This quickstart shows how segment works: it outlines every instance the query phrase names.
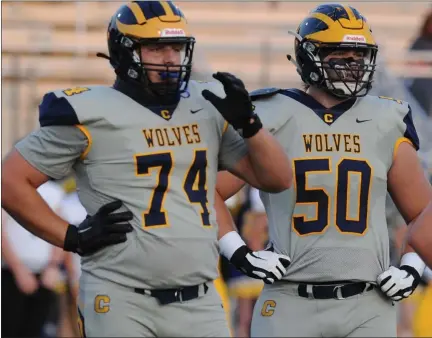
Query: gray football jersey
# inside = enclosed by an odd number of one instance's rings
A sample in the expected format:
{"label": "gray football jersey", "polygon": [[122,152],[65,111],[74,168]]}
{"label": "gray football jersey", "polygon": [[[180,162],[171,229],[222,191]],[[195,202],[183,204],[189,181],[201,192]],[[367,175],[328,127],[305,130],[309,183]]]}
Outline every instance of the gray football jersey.
{"label": "gray football jersey", "polygon": [[116,89],[104,86],[83,87],[56,91],[46,94],[40,106],[40,123],[42,127],[17,145],[18,151],[34,166],[46,174],[57,179],[64,177],[74,168],[76,175],[80,201],[91,216],[104,204],[117,199],[124,202],[124,210],[132,210],[134,231],[128,235],[128,240],[124,243],[106,248],[89,257],[82,257],[82,281],[89,275],[131,287],[148,288],[165,288],[195,285],[217,278],[218,249],[217,244],[217,226],[214,205],[215,184],[218,168],[232,168],[247,152],[245,142],[212,105],[201,96],[202,89],[210,89],[217,95],[224,97],[223,87],[218,83],[201,83],[190,81],[188,92],[184,93],[176,109],[152,106],[150,110]]}
{"label": "gray football jersey", "polygon": [[283,146],[292,163],[294,182],[291,188],[276,195],[260,192],[269,220],[269,238],[276,251],[290,256],[292,261],[285,279],[292,281],[324,282],[348,280],[375,281],[378,274],[389,267],[389,239],[385,209],[387,190],[387,174],[392,164],[394,153],[402,141],[411,142],[418,150],[419,142],[413,123],[409,105],[402,101],[371,96],[348,100],[328,110],[301,90],[289,89],[270,94],[271,90],[252,93],[256,109],[266,128],[272,132]]}

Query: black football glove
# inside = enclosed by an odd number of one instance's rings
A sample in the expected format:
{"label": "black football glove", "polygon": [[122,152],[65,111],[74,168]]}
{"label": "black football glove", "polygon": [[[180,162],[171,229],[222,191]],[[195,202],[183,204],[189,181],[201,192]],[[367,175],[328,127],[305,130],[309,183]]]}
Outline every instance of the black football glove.
{"label": "black football glove", "polygon": [[239,131],[244,138],[249,138],[255,135],[262,128],[262,124],[258,116],[254,112],[254,107],[247,91],[242,81],[230,73],[222,72],[217,72],[212,76],[223,84],[226,95],[223,99],[217,96],[209,90],[203,90],[202,94],[205,99],[211,102],[225,119],[229,123],[237,130]]}
{"label": "black football glove", "polygon": [[64,242],[64,250],[77,253],[82,256],[89,255],[107,246],[121,243],[126,241],[126,233],[131,232],[133,228],[128,222],[133,219],[133,214],[129,211],[121,212],[113,214],[113,212],[121,207],[123,203],[119,200],[103,205],[93,216],[89,216],[77,227],[73,225],[69,225]]}
{"label": "black football glove", "polygon": [[257,279],[261,279],[267,284],[272,284],[277,280],[281,280],[287,271],[287,267],[290,265],[291,259],[287,256],[270,251],[272,250],[253,251],[249,249],[245,244],[236,250],[230,260],[231,263],[238,269],[248,276]]}

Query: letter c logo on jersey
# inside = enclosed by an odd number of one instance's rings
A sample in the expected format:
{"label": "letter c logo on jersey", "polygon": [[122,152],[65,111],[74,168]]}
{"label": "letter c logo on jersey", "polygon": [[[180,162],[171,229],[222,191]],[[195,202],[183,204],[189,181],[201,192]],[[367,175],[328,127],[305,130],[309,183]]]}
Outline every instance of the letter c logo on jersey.
{"label": "letter c logo on jersey", "polygon": [[164,119],[169,120],[171,117],[170,111],[168,110],[161,110],[160,115],[161,113],[161,115]]}
{"label": "letter c logo on jersey", "polygon": [[326,113],[325,115],[324,113],[324,121],[327,123],[332,123],[333,121],[333,114]]}
{"label": "letter c logo on jersey", "polygon": [[266,300],[263,304],[262,308],[261,313],[262,316],[269,317],[273,315],[276,307],[276,302],[273,300]]}
{"label": "letter c logo on jersey", "polygon": [[94,305],[94,309],[96,313],[105,313],[109,312],[110,308],[109,304],[110,302],[110,297],[106,295],[97,295],[95,298]]}

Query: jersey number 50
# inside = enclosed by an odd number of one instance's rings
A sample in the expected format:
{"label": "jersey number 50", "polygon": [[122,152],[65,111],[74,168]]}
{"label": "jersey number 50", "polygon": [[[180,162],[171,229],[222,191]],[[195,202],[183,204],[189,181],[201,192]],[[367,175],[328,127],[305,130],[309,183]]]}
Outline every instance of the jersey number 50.
{"label": "jersey number 50", "polygon": [[[172,152],[160,152],[162,153],[141,154],[135,155],[136,167],[136,174],[139,176],[150,176],[153,169],[159,169],[156,186],[153,190],[149,203],[149,208],[143,213],[144,223],[145,227],[165,226],[169,224],[167,212],[164,208],[164,201],[170,185],[171,173],[173,167],[174,159]],[[201,221],[204,226],[210,226],[209,213],[207,205],[207,188],[206,184],[207,154],[206,150],[194,150],[194,158],[183,180],[183,189],[190,203],[201,205]]]}
{"label": "jersey number 50", "polygon": [[[336,165],[336,179],[334,183],[334,188],[335,218],[334,223],[339,231],[346,234],[363,235],[367,228],[369,205],[369,196],[371,185],[372,169],[366,160],[344,158]],[[307,220],[305,215],[294,215],[292,220],[294,231],[300,235],[322,234],[330,223],[330,213],[332,201],[331,196],[324,188],[308,188],[308,174],[324,174],[332,172],[330,158],[315,158],[313,159],[302,159],[294,160],[296,187],[296,205],[315,205],[316,211],[316,216],[312,219]],[[357,196],[358,209],[356,217],[350,218],[348,214],[348,208],[350,201],[350,195],[355,191]],[[350,175],[358,174],[360,183],[357,188],[350,185]]]}

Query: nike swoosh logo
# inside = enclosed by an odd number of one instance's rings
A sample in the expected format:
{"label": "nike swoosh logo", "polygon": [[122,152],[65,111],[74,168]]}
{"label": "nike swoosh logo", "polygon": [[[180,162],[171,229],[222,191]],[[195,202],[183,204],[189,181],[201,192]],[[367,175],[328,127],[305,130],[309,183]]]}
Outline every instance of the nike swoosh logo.
{"label": "nike swoosh logo", "polygon": [[260,260],[264,260],[264,259],[255,255],[254,254],[253,252],[249,254],[251,255],[251,256],[255,258]]}
{"label": "nike swoosh logo", "polygon": [[194,114],[204,109],[203,108],[196,110],[192,110],[191,108],[190,112],[193,114]]}
{"label": "nike swoosh logo", "polygon": [[368,122],[366,121],[370,121],[373,119],[360,120],[357,118],[356,117],[356,122],[359,123]]}
{"label": "nike swoosh logo", "polygon": [[78,230],[78,233],[83,233],[88,231],[93,227],[89,227],[81,230]]}

